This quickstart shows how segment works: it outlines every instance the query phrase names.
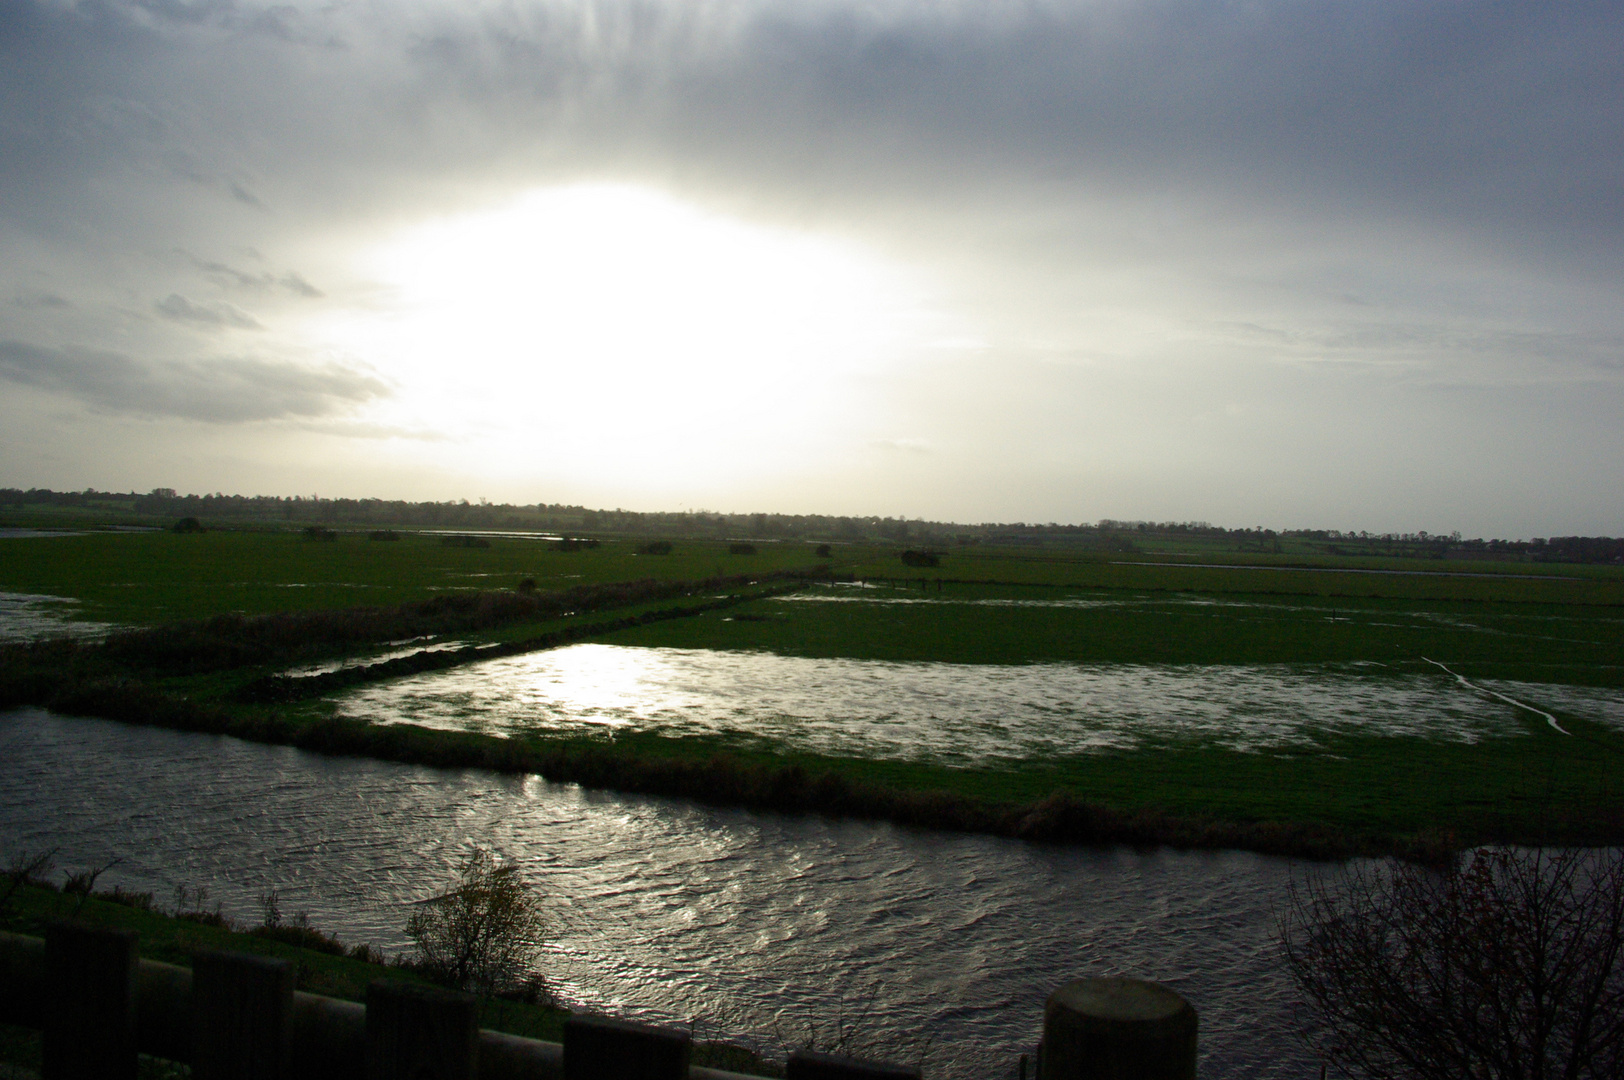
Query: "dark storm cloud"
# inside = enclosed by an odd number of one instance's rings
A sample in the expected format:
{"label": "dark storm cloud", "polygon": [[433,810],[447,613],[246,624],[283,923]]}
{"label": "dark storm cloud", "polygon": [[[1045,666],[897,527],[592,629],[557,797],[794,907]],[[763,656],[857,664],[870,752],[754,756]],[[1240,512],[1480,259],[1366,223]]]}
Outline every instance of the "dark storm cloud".
{"label": "dark storm cloud", "polygon": [[115,352],[74,348],[44,348],[17,341],[0,341],[0,379],[70,397],[98,412],[156,418],[168,417],[217,423],[231,423],[332,415],[371,399],[388,395],[388,387],[372,376],[336,368],[312,370],[288,364],[248,359],[217,359],[186,363],[148,362]]}
{"label": "dark storm cloud", "polygon": [[[1281,199],[1335,213],[1386,208],[1515,235],[1597,247],[1617,236],[1624,211],[1617,194],[1624,147],[1624,6],[1609,4],[1230,3],[1150,0],[1141,3],[956,5],[549,3],[496,7],[412,4],[357,9],[144,4],[139,21],[116,4],[83,5],[70,14],[12,4],[5,37],[15,136],[35,168],[82,167],[98,155],[146,155],[179,173],[219,180],[255,205],[283,205],[241,177],[304,174],[317,184],[374,182],[383,190],[429,175],[523,167],[656,169],[761,183],[837,200],[956,193],[999,182],[1048,185],[1052,202],[1117,190],[1199,192],[1252,205]],[[83,117],[94,95],[121,103]],[[336,53],[325,43],[338,36],[352,43]],[[79,130],[70,146],[52,132]],[[234,136],[250,129],[258,148]]]}

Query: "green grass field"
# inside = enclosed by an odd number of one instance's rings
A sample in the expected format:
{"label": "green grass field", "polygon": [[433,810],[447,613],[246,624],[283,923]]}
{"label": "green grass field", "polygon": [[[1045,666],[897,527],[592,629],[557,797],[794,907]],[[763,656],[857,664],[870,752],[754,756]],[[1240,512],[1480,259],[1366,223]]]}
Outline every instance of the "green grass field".
{"label": "green grass field", "polygon": [[760,544],[756,555],[731,555],[725,542],[680,542],[671,555],[641,555],[635,542],[606,540],[599,548],[562,552],[539,540],[491,538],[489,548],[447,547],[437,535],[402,533],[398,541],[371,541],[365,533],[344,533],[332,542],[310,541],[299,532],[213,531],[201,534],[109,533],[0,540],[0,591],[58,596],[80,601],[83,619],[147,626],[232,612],[255,614],[397,604],[425,599],[448,590],[510,589],[529,577],[542,589],[649,578],[680,581],[811,566],[817,562],[810,544]]}

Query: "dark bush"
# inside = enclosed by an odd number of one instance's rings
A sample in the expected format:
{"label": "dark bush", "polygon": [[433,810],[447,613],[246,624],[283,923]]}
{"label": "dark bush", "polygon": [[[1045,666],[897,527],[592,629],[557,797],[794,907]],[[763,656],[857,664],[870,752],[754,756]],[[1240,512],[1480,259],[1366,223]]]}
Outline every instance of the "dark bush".
{"label": "dark bush", "polygon": [[368,538],[373,541],[399,541],[400,535],[393,530],[385,530],[376,530],[369,533]]}
{"label": "dark bush", "polygon": [[673,544],[668,541],[653,541],[638,548],[639,553],[650,555],[670,555],[673,550]]}
{"label": "dark bush", "polygon": [[306,527],[303,531],[303,535],[306,540],[330,542],[337,540],[337,533],[330,529],[316,525]]}
{"label": "dark bush", "polygon": [[815,549],[814,553],[817,558],[828,558],[832,557],[832,549],[830,544],[820,544]]}
{"label": "dark bush", "polygon": [[757,549],[753,544],[743,543],[731,543],[729,546],[729,553],[735,555],[753,555],[757,554]]}
{"label": "dark bush", "polygon": [[566,537],[554,542],[551,546],[554,551],[575,551],[595,548],[599,546],[599,541],[595,539]]}
{"label": "dark bush", "polygon": [[296,923],[272,926],[262,925],[253,928],[249,931],[251,935],[316,952],[343,957],[348,951],[335,937],[325,934],[313,927]]}
{"label": "dark bush", "polygon": [[188,516],[180,519],[172,526],[171,531],[178,534],[201,533],[207,531],[197,518]]}
{"label": "dark bush", "polygon": [[484,538],[470,535],[455,535],[442,537],[441,542],[442,546],[462,548],[489,548],[491,545],[489,540]]}
{"label": "dark bush", "polygon": [[520,580],[515,587],[518,592],[525,593],[534,593],[538,588],[536,580],[532,577],[527,577]]}
{"label": "dark bush", "polygon": [[1291,890],[1280,936],[1286,961],[1314,1016],[1310,1040],[1324,1060],[1348,1077],[1388,1080],[1453,1080],[1460,1077],[1599,1078],[1624,1075],[1624,858],[1617,849],[1500,849],[1477,849],[1443,871],[1403,864],[1352,868],[1335,881],[1321,878]]}
{"label": "dark bush", "polygon": [[901,555],[901,561],[906,565],[912,567],[936,567],[940,565],[940,556],[930,552],[914,550],[906,550]]}

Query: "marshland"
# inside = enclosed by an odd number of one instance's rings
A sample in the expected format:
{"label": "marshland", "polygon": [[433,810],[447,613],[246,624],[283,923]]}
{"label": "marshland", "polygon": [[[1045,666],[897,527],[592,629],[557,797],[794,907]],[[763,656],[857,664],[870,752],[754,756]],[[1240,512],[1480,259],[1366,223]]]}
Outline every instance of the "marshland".
{"label": "marshland", "polygon": [[487,530],[474,545],[435,532],[237,528],[8,537],[1,578],[19,629],[4,648],[5,828],[14,848],[61,848],[86,865],[120,859],[107,879],[148,893],[206,881],[230,912],[251,922],[255,897],[277,888],[346,940],[402,949],[402,911],[443,877],[469,842],[503,850],[567,913],[542,964],[559,999],[704,1027],[766,1055],[855,1009],[873,1046],[928,1057],[942,1076],[1002,1070],[1036,1038],[1032,1002],[1074,973],[1133,967],[1204,1001],[1203,1068],[1215,1074],[1292,1075],[1313,1064],[1293,1042],[1292,990],[1275,954],[1275,911],[1294,874],[1329,861],[1390,855],[1435,863],[1478,844],[1619,844],[1624,812],[1614,778],[1624,745],[1624,573],[1603,564],[1341,553],[1292,537],[1262,553],[1216,538],[1135,533],[1112,544],[936,544],[872,540],[595,537]]}

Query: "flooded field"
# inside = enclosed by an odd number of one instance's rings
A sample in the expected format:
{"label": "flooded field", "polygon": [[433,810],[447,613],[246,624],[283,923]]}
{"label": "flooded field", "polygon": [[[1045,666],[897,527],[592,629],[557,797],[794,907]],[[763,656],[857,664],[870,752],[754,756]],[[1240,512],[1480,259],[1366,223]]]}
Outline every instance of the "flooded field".
{"label": "flooded field", "polygon": [[0,592],[0,642],[25,641],[43,637],[101,638],[113,627],[111,623],[76,620],[78,603],[55,596]]}
{"label": "flooded field", "polygon": [[509,855],[544,893],[554,925],[544,973],[567,1001],[647,1020],[693,1024],[698,1038],[732,1037],[771,1051],[830,1037],[837,1022],[856,1027],[854,1050],[923,1065],[929,1078],[1014,1080],[1018,1055],[1032,1049],[1048,992],[1076,976],[1123,974],[1163,981],[1185,995],[1200,1012],[1201,1075],[1209,1080],[1301,1078],[1317,1070],[1295,1035],[1294,994],[1274,945],[1275,916],[1292,876],[1309,870],[1286,860],[1237,852],[1088,850],[858,822],[708,808],[677,800],[620,795],[540,780],[317,755],[226,738],[59,717],[32,708],[0,714],[0,856],[57,848],[64,870],[122,860],[100,883],[151,892],[168,905],[177,886],[206,887],[228,916],[255,924],[261,893],[277,888],[286,914],[307,911],[316,926],[396,951],[413,903],[442,889],[472,844],[494,846]]}
{"label": "flooded field", "polygon": [[[522,732],[651,731],[665,734],[745,737],[821,753],[968,765],[1184,742],[1252,751],[1311,746],[1324,734],[1403,735],[1458,742],[1523,735],[1534,713],[1444,673],[1390,675],[1377,664],[1324,666],[1236,665],[1179,666],[1082,664],[983,665],[807,658],[756,652],[583,645],[495,660],[360,688],[338,699],[342,714],[371,721],[510,734]],[[1501,694],[1539,709],[1556,709],[1624,727],[1624,693],[1571,687],[1495,683]]]}

